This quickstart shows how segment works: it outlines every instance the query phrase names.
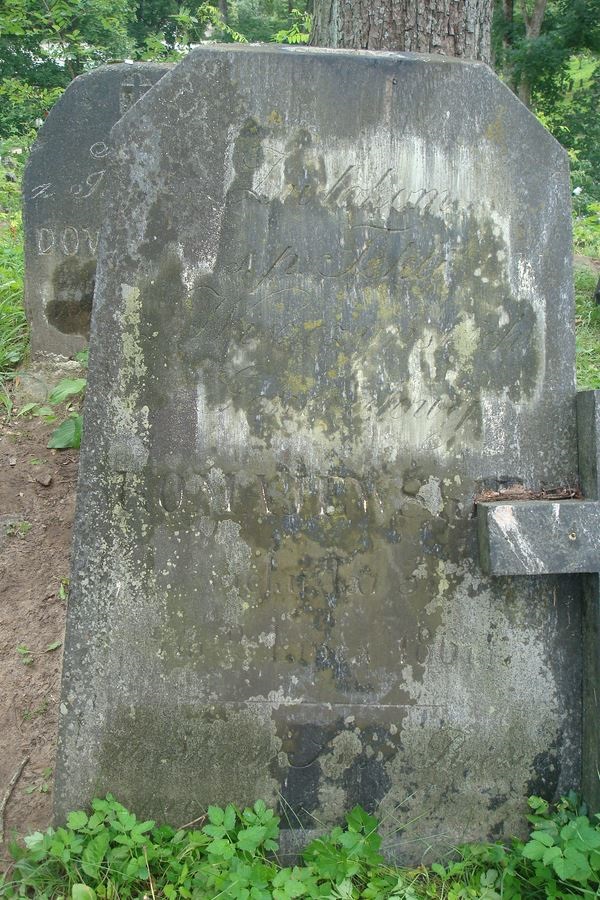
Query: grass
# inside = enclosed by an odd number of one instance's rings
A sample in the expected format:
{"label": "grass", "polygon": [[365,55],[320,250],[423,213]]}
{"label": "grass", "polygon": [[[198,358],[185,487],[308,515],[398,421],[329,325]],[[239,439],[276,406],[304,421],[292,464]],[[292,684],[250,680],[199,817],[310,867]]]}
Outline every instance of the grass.
{"label": "grass", "polygon": [[27,141],[14,139],[0,143],[0,339],[0,388],[5,380],[10,377],[16,367],[25,357],[28,345],[28,330],[23,305],[23,237],[21,215],[20,186],[26,153]]}
{"label": "grass", "polygon": [[600,307],[595,303],[594,293],[599,273],[586,268],[576,269],[575,278],[576,322],[576,350],[577,384],[579,390],[600,389]]}

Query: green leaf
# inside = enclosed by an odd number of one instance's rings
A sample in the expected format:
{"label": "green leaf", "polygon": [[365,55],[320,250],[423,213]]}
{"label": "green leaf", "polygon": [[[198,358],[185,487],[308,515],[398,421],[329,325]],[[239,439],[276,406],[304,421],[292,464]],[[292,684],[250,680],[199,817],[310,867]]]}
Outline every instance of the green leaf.
{"label": "green leaf", "polygon": [[135,814],[131,813],[124,808],[120,807],[117,812],[117,817],[119,822],[123,827],[126,831],[130,831],[136,826],[137,820]]}
{"label": "green leaf", "polygon": [[377,830],[378,822],[376,818],[370,815],[360,806],[355,806],[346,818],[349,829],[353,831],[358,831],[363,830],[368,834]]}
{"label": "green leaf", "polygon": [[544,845],[540,842],[532,840],[523,846],[522,854],[525,858],[533,860],[540,860],[543,858],[545,851]]}
{"label": "green leaf", "polygon": [[97,894],[92,888],[87,885],[81,883],[79,884],[73,884],[71,895],[72,900],[96,900]]}
{"label": "green leaf", "polygon": [[266,835],[267,829],[263,826],[251,826],[241,830],[238,834],[237,846],[240,850],[253,853],[263,841]]}
{"label": "green leaf", "polygon": [[235,854],[235,849],[232,843],[226,839],[223,838],[212,841],[206,848],[209,854],[222,857],[224,859],[229,859]]}
{"label": "green leaf", "polygon": [[92,879],[97,880],[99,876],[99,868],[106,854],[110,841],[110,835],[108,831],[100,831],[87,845],[83,851],[81,858],[82,868],[85,874]]}
{"label": "green leaf", "polygon": [[557,859],[562,858],[562,852],[560,848],[556,846],[548,847],[543,856],[543,861],[544,865],[549,865],[553,863]]}
{"label": "green leaf", "polygon": [[295,898],[304,896],[306,893],[306,887],[301,883],[292,879],[284,882],[283,887],[283,896],[286,898]]}
{"label": "green leaf", "polygon": [[155,822],[152,820],[148,820],[143,822],[135,824],[131,832],[137,835],[142,835],[151,830],[155,826]]}
{"label": "green leaf", "polygon": [[64,422],[53,432],[47,445],[51,449],[78,449],[81,443],[82,429],[82,419],[81,415],[73,415]]}
{"label": "green leaf", "polygon": [[[58,649],[62,646],[62,642],[60,641],[55,641],[47,646],[44,652],[50,652],[54,651]],[[87,822],[87,817],[86,820]]]}
{"label": "green leaf", "polygon": [[226,808],[224,813],[223,826],[227,832],[233,831],[235,827],[236,819],[236,812],[235,807],[230,803]]}
{"label": "green leaf", "polygon": [[544,831],[534,831],[531,836],[531,840],[537,841],[547,847],[553,846],[555,842],[551,835]]}
{"label": "green leaf", "polygon": [[565,858],[576,867],[576,873],[573,877],[580,881],[586,881],[592,874],[586,855],[574,847],[566,846],[564,853]]}
{"label": "green leaf", "polygon": [[16,416],[16,418],[26,415],[34,410],[38,408],[39,404],[35,402],[31,402],[24,405],[19,411]]}
{"label": "green leaf", "polygon": [[208,824],[203,828],[203,832],[207,835],[213,838],[224,838],[227,832],[223,825],[216,825]]}
{"label": "green leaf", "polygon": [[67,826],[74,831],[84,828],[88,823],[88,815],[83,811],[74,811],[69,814],[67,818]]}
{"label": "green leaf", "polygon": [[552,864],[555,872],[561,880],[568,880],[573,878],[577,871],[577,866],[571,861],[564,858],[554,860]]}
{"label": "green leaf", "polygon": [[81,378],[71,379],[66,378],[60,381],[48,397],[48,401],[52,406],[63,402],[69,397],[80,393],[86,388],[86,379]]}
{"label": "green leaf", "polygon": [[208,818],[211,823],[218,826],[223,825],[225,815],[224,811],[220,807],[214,806],[209,806],[207,812]]}
{"label": "green leaf", "polygon": [[24,837],[24,842],[28,849],[33,850],[37,849],[43,845],[44,839],[44,834],[38,831]]}

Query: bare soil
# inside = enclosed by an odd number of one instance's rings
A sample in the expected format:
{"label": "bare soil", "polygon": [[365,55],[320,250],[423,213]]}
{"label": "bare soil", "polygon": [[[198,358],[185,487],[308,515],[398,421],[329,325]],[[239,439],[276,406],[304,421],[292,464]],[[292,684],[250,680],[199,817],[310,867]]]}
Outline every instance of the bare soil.
{"label": "bare soil", "polygon": [[[78,460],[78,452],[48,450],[46,445],[53,427],[38,419],[13,418],[0,426],[0,827],[4,823],[4,843],[0,845],[0,867],[8,858],[8,842],[14,834],[44,829],[50,824],[62,653]],[[7,799],[7,791],[25,758],[25,764]]]}

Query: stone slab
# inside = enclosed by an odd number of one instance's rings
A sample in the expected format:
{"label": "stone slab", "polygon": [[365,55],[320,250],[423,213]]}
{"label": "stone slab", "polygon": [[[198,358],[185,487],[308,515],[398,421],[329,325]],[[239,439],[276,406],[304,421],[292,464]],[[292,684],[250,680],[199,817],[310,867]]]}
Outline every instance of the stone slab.
{"label": "stone slab", "polygon": [[[600,577],[598,564],[593,572],[585,575],[583,581],[583,707],[584,711],[582,753],[582,792],[592,812],[600,812],[600,689]],[[579,392],[577,396],[577,414],[580,476],[582,489],[586,497],[600,499],[600,390]]]}
{"label": "stone slab", "polygon": [[110,131],[114,123],[171,67],[163,64],[135,63],[104,66],[77,78],[71,83],[49,114],[32,149],[25,172],[23,190],[23,207],[25,234],[25,307],[31,330],[31,350],[34,361],[44,354],[70,357],[87,345],[94,286],[98,237],[102,219],[102,200],[105,193]]}
{"label": "stone slab", "polygon": [[[261,795],[304,828],[331,824],[358,801],[386,821],[389,852],[406,859],[420,858],[423,846],[508,835],[523,827],[528,793],[558,794],[578,784],[581,741],[580,585],[576,578],[492,579],[479,571],[473,499],[481,488],[511,478],[534,490],[577,479],[568,166],[565,152],[485,66],[428,56],[232,46],[199,49],[166,75],[113,130],[114,160],[98,272],[64,672],[56,788],[56,818],[108,788],[143,815],[189,822],[211,802],[249,803]],[[397,825],[419,820],[405,835]]]}
{"label": "stone slab", "polygon": [[481,560],[484,571],[492,575],[535,575],[569,573],[588,573],[600,571],[600,503],[593,501],[567,500],[563,501],[528,501],[479,503],[477,509]]}

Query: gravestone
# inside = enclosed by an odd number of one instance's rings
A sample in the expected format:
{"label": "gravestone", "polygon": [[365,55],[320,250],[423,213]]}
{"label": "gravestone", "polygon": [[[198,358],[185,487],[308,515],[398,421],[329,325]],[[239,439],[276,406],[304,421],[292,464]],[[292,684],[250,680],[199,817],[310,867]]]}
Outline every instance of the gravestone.
{"label": "gravestone", "polygon": [[279,806],[286,824],[305,829],[334,823],[356,802],[380,814],[389,833],[385,848],[398,859],[418,859],[424,846],[507,835],[523,827],[526,794],[557,795],[578,784],[581,740],[580,585],[576,576],[490,577],[479,569],[474,499],[480,491],[513,482],[533,491],[577,482],[568,166],[565,152],[484,65],[431,56],[278,48],[201,48],[176,67],[113,129],[114,156],[97,283],[63,686],[56,796],[57,818],[109,789],[140,813],[179,824],[199,816],[208,803],[248,803],[259,797]]}
{"label": "gravestone", "polygon": [[102,200],[107,187],[106,174],[109,150],[109,136],[112,125],[169,69],[167,65],[147,63],[106,65],[73,80],[50,112],[31,151],[24,176],[23,203],[25,234],[25,306],[31,329],[31,349],[34,360],[46,354],[70,357],[87,345],[95,276],[97,246],[102,217]]}

